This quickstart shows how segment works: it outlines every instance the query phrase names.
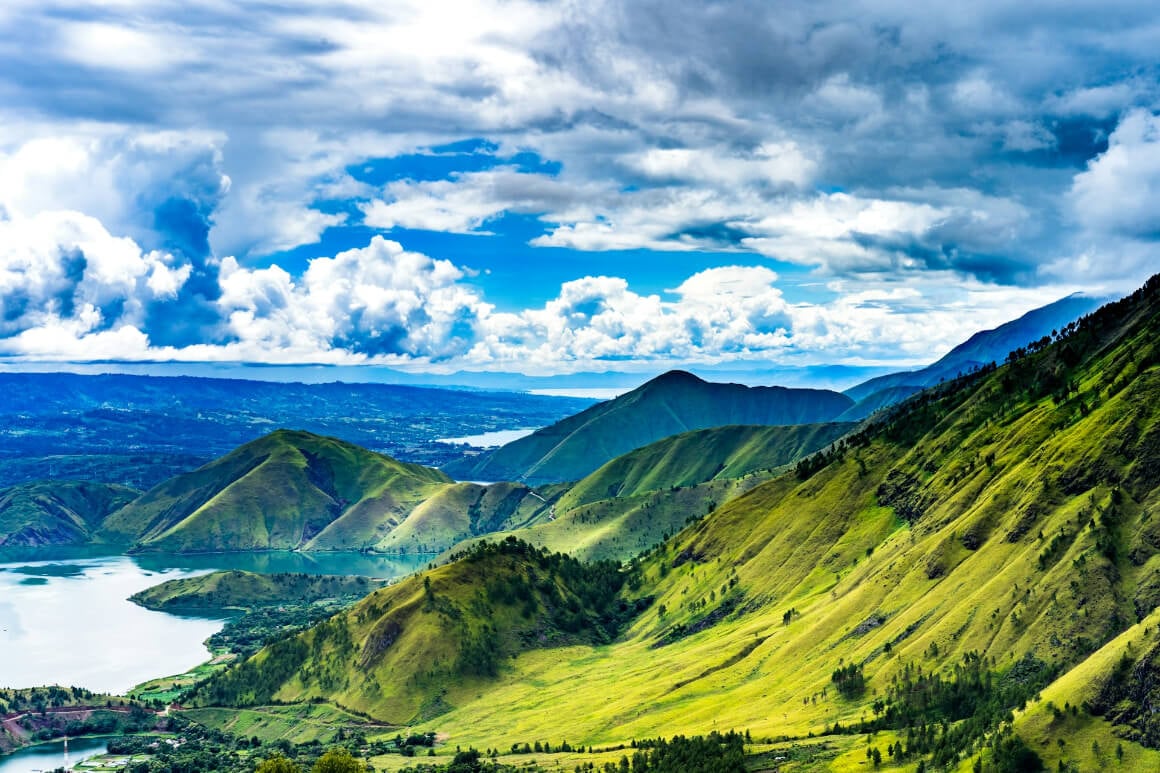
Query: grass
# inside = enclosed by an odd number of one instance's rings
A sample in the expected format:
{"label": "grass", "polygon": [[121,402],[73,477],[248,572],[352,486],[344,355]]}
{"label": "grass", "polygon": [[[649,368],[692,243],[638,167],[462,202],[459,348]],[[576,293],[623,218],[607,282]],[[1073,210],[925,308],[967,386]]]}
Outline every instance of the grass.
{"label": "grass", "polygon": [[235,659],[229,653],[218,653],[210,660],[180,674],[148,680],[136,686],[129,691],[129,697],[148,703],[158,702],[167,705],[178,699],[189,687],[202,682],[222,670]]}
{"label": "grass", "polygon": [[182,710],[181,715],[200,724],[245,738],[257,737],[265,743],[284,740],[297,745],[316,741],[325,744],[333,743],[340,730],[361,731],[371,735],[375,733],[388,733],[393,737],[395,729],[375,724],[330,704],[309,703],[292,706],[266,706],[243,709],[213,708],[196,708]]}
{"label": "grass", "polygon": [[[996,680],[1027,654],[1054,666],[1060,676],[1015,722],[1016,732],[1050,764],[1065,758],[1086,769],[1123,744],[1126,771],[1154,765],[1156,753],[1115,737],[1113,729],[1096,717],[1045,714],[1046,701],[1076,703],[1099,684],[1128,641],[1157,636],[1153,585],[1160,554],[1152,514],[1160,501],[1160,284],[1088,322],[1065,340],[1030,352],[1011,364],[921,394],[815,460],[729,500],[641,560],[641,583],[628,586],[623,599],[649,605],[612,644],[561,640],[533,648],[508,648],[496,674],[464,678],[445,669],[457,654],[452,629],[439,615],[424,614],[424,579],[467,614],[498,568],[455,563],[379,592],[352,611],[344,651],[324,643],[334,633],[303,635],[307,666],[278,682],[280,700],[330,697],[379,717],[448,735],[448,746],[498,747],[544,739],[604,747],[640,738],[748,729],[754,736],[807,744],[836,723],[857,726],[900,677],[919,670],[949,677],[967,654],[979,658]],[[801,769],[866,770],[866,737],[830,734],[825,759],[793,761]],[[860,664],[867,688],[859,697],[840,697],[830,678],[837,667]],[[501,637],[521,630],[517,608],[471,618],[489,620]],[[380,667],[355,669],[359,659],[379,645],[387,652]],[[256,673],[277,681],[279,672],[259,654]],[[394,619],[401,626],[384,646],[382,622]],[[1138,606],[1151,617],[1133,628]]]}

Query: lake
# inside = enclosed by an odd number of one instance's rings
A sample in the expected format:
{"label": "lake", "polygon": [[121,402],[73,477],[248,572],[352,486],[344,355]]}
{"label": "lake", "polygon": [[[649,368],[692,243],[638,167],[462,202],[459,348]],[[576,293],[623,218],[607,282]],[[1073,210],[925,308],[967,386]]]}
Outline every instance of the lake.
{"label": "lake", "polygon": [[36,773],[40,771],[51,771],[59,768],[77,764],[86,759],[107,752],[107,740],[103,738],[70,739],[67,755],[62,741],[40,744],[22,749],[9,755],[0,756],[0,773]]}
{"label": "lake", "polygon": [[225,620],[178,616],[147,610],[126,600],[134,593],[167,580],[187,577],[218,569],[241,569],[263,572],[305,572],[313,574],[355,574],[388,578],[404,575],[427,564],[431,557],[387,558],[362,554],[332,554],[312,555],[288,552],[184,555],[92,555],[90,551],[40,551],[0,552],[0,687],[28,687],[55,684],[84,687],[97,692],[123,693],[147,679],[184,672],[209,658],[203,641],[221,628]]}
{"label": "lake", "polygon": [[479,448],[490,448],[502,446],[520,439],[534,433],[535,428],[525,429],[497,430],[473,435],[451,438],[439,438],[434,442],[457,445],[466,445]]}

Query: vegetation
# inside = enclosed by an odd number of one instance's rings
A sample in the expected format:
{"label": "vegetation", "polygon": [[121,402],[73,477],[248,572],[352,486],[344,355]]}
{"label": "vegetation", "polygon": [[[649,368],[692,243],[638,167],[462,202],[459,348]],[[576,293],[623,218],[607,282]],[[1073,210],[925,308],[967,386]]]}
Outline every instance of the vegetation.
{"label": "vegetation", "polygon": [[[1127,769],[1156,767],[1160,756],[1130,737],[1116,738],[1110,718],[1132,733],[1131,715],[1092,714],[1101,685],[1113,678],[1126,651],[1133,667],[1155,646],[1160,625],[1154,576],[1160,567],[1160,545],[1152,512],[1160,497],[1160,291],[1159,278],[1129,298],[1029,345],[1001,366],[989,366],[916,395],[799,467],[720,505],[644,556],[616,591],[614,609],[630,613],[613,638],[568,634],[555,614],[573,595],[589,619],[600,616],[544,569],[528,553],[517,563],[514,546],[458,561],[373,595],[346,613],[288,642],[267,649],[236,669],[267,693],[205,692],[201,699],[336,700],[385,719],[416,721],[421,730],[439,729],[476,748],[562,735],[591,746],[687,731],[718,722],[793,744],[822,735],[831,746],[812,765],[951,766],[1005,770],[1083,766],[1120,750]],[[518,574],[534,590],[525,618]]]}
{"label": "vegetation", "polygon": [[130,600],[147,608],[162,611],[207,611],[248,610],[291,603],[308,604],[329,600],[358,599],[383,586],[385,581],[355,576],[316,575],[301,573],[261,574],[237,570],[229,570],[163,582],[133,595]]}
{"label": "vegetation", "polygon": [[56,481],[39,481],[13,486],[0,490],[0,547],[60,545],[85,544],[109,515],[137,497],[139,492],[124,486],[89,482],[60,480]]}
{"label": "vegetation", "polygon": [[609,642],[648,601],[628,602],[620,592],[635,581],[634,569],[623,570],[616,562],[583,563],[572,557],[549,553],[511,538],[500,543],[475,546],[453,563],[375,592],[348,610],[298,636],[274,643],[253,658],[230,668],[201,687],[194,693],[195,702],[239,706],[330,697],[344,705],[396,723],[446,712],[457,698],[451,692],[500,675],[510,657],[531,649]]}
{"label": "vegetation", "polygon": [[107,518],[95,538],[107,544],[173,552],[268,550],[364,550],[437,553],[463,539],[496,528],[517,516],[522,506],[531,511],[542,505],[525,486],[456,484],[436,469],[403,463],[345,442],[304,432],[280,430],[245,445],[199,469],[162,483]]}
{"label": "vegetation", "polygon": [[618,457],[576,483],[541,490],[549,505],[513,530],[497,532],[479,539],[501,539],[510,535],[539,546],[592,560],[609,559],[626,561],[683,529],[691,519],[704,516],[724,503],[770,479],[786,465],[837,440],[855,426],[844,424],[818,424],[793,426],[727,426],[684,433],[664,439]]}
{"label": "vegetation", "polygon": [[735,425],[784,425],[829,422],[854,404],[850,398],[825,390],[795,389],[708,383],[686,372],[672,371],[656,378],[634,390],[611,401],[602,403],[495,450],[446,465],[443,470],[462,480],[517,480],[533,485],[578,480],[620,455],[670,436],[697,429]]}

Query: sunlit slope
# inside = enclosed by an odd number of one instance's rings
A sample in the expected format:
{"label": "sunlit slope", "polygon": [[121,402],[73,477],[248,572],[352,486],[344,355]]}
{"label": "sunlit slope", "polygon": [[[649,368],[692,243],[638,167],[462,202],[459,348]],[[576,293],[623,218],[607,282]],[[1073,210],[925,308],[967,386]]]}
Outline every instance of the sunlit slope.
{"label": "sunlit slope", "polygon": [[733,425],[689,432],[666,438],[616,458],[580,481],[560,499],[559,508],[568,509],[608,498],[632,496],[666,488],[696,485],[707,481],[738,478],[755,471],[773,469],[789,464],[826,446],[855,427],[850,424],[831,424],[786,426]]}
{"label": "sunlit slope", "polygon": [[542,492],[553,506],[541,509],[522,528],[499,535],[513,534],[535,545],[585,558],[626,560],[681,530],[688,522],[772,477],[774,472],[835,441],[855,426],[850,424],[817,424],[789,426],[734,425],[690,432],[666,438],[612,460],[553,499],[549,491]]}
{"label": "sunlit slope", "polygon": [[828,422],[854,404],[849,397],[825,390],[791,389],[780,387],[748,387],[737,384],[708,383],[686,372],[672,371],[656,378],[629,393],[600,404],[493,451],[465,459],[444,468],[447,473],[461,480],[517,480],[534,484],[578,480],[614,458],[665,437],[696,429],[743,424],[780,425]]}
{"label": "sunlit slope", "polygon": [[570,557],[547,555],[523,543],[509,541],[476,549],[456,562],[376,592],[347,611],[302,634],[268,647],[253,658],[216,677],[198,691],[196,702],[237,706],[323,698],[395,723],[408,723],[436,716],[486,690],[514,655],[539,648],[606,641],[614,634],[629,610],[617,596],[626,578],[613,563],[583,565]]}
{"label": "sunlit slope", "polygon": [[181,551],[277,549],[347,549],[373,545],[388,534],[417,504],[451,481],[434,469],[403,463],[338,440],[302,432],[278,431],[251,443],[195,471],[166,481],[108,519],[100,535],[107,541],[136,544],[153,549]]}
{"label": "sunlit slope", "polygon": [[140,493],[126,486],[80,481],[40,481],[13,486],[0,490],[0,547],[84,544],[107,516],[137,497]]}
{"label": "sunlit slope", "polygon": [[[718,509],[649,560],[644,591],[657,597],[624,641],[608,648],[521,657],[497,687],[436,723],[465,741],[559,735],[598,742],[724,727],[746,727],[768,735],[819,733],[835,722],[857,723],[907,667],[944,673],[972,652],[995,674],[1003,674],[1026,656],[1065,675],[1157,603],[1160,537],[1154,516],[1160,482],[1160,380],[1156,307],[1160,282],[1153,281],[1145,292],[1098,315],[1065,340],[998,370],[918,397],[829,460],[762,486]],[[868,688],[861,698],[840,698],[831,679],[835,668],[850,663],[863,664]]]}
{"label": "sunlit slope", "polygon": [[547,509],[547,504],[543,499],[531,494],[531,489],[525,485],[503,482],[486,485],[461,483],[443,487],[418,505],[399,526],[377,545],[377,549],[395,552],[420,553],[437,553],[469,537],[506,530],[535,517],[537,513]]}
{"label": "sunlit slope", "polygon": [[[445,669],[463,649],[420,656],[415,647],[448,647],[447,628],[402,620],[402,631],[419,631],[406,648],[371,635],[393,612],[363,603],[363,619],[347,618],[342,648],[308,639],[298,640],[299,662],[258,655],[250,680],[268,687],[248,700],[330,698],[382,718],[398,718],[417,705],[422,728],[449,733],[454,744],[492,746],[547,738],[587,744],[747,727],[756,735],[801,737],[834,732],[897,711],[912,711],[933,677],[952,681],[974,673],[985,691],[1024,689],[1031,707],[1015,728],[1037,750],[1066,737],[1068,726],[1028,725],[1038,708],[1033,692],[1056,689],[1065,696],[1107,673],[1107,643],[1155,609],[1160,598],[1160,527],[1154,513],[1160,498],[1160,280],[1152,280],[1144,290],[1069,329],[1063,342],[1041,342],[1008,365],[921,394],[821,457],[718,507],[644,560],[641,577],[619,591],[626,608],[636,600],[648,606],[614,643],[508,650],[491,674],[465,680]],[[514,611],[487,610],[490,574],[455,563],[432,574],[465,609],[464,620],[492,619],[499,632],[519,631]],[[373,595],[402,606],[423,604],[420,580]],[[381,650],[390,653],[390,667],[365,686],[353,682]],[[844,694],[835,681],[835,670],[858,668],[866,684]],[[960,727],[968,718],[927,714],[930,727]],[[1126,760],[1154,760],[1130,738],[1123,739]],[[909,770],[932,753],[922,751],[899,763]],[[975,744],[960,766],[991,753]],[[902,734],[883,730],[879,743]]]}

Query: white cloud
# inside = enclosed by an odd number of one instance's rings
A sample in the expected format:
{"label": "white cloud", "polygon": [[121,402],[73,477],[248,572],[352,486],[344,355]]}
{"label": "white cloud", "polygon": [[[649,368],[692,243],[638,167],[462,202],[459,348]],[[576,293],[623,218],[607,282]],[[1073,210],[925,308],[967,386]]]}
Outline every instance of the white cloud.
{"label": "white cloud", "polygon": [[151,303],[173,298],[189,276],[191,266],[178,264],[171,256],[154,251],[145,252],[129,238],[112,236],[96,219],[74,212],[54,212],[0,219],[0,301],[3,310],[0,332],[9,337],[39,328],[62,327],[80,336],[121,326],[143,324],[146,307]]}
{"label": "white cloud", "polygon": [[1110,137],[1107,151],[1091,161],[1085,170],[1075,176],[1070,193],[1070,202],[1076,218],[1085,227],[1093,232],[1126,237],[1160,239],[1160,209],[1156,206],[1160,198],[1160,115],[1137,109],[1124,116]]}
{"label": "white cloud", "polygon": [[244,269],[232,257],[224,260],[220,276],[222,295],[218,302],[231,333],[254,352],[287,350],[308,355],[339,349],[356,358],[381,356],[443,359],[462,352],[472,343],[478,318],[490,309],[473,290],[459,283],[464,273],[449,262],[406,251],[397,243],[376,236],[366,248],[345,251],[332,258],[315,258],[297,282],[279,266],[255,270]]}

